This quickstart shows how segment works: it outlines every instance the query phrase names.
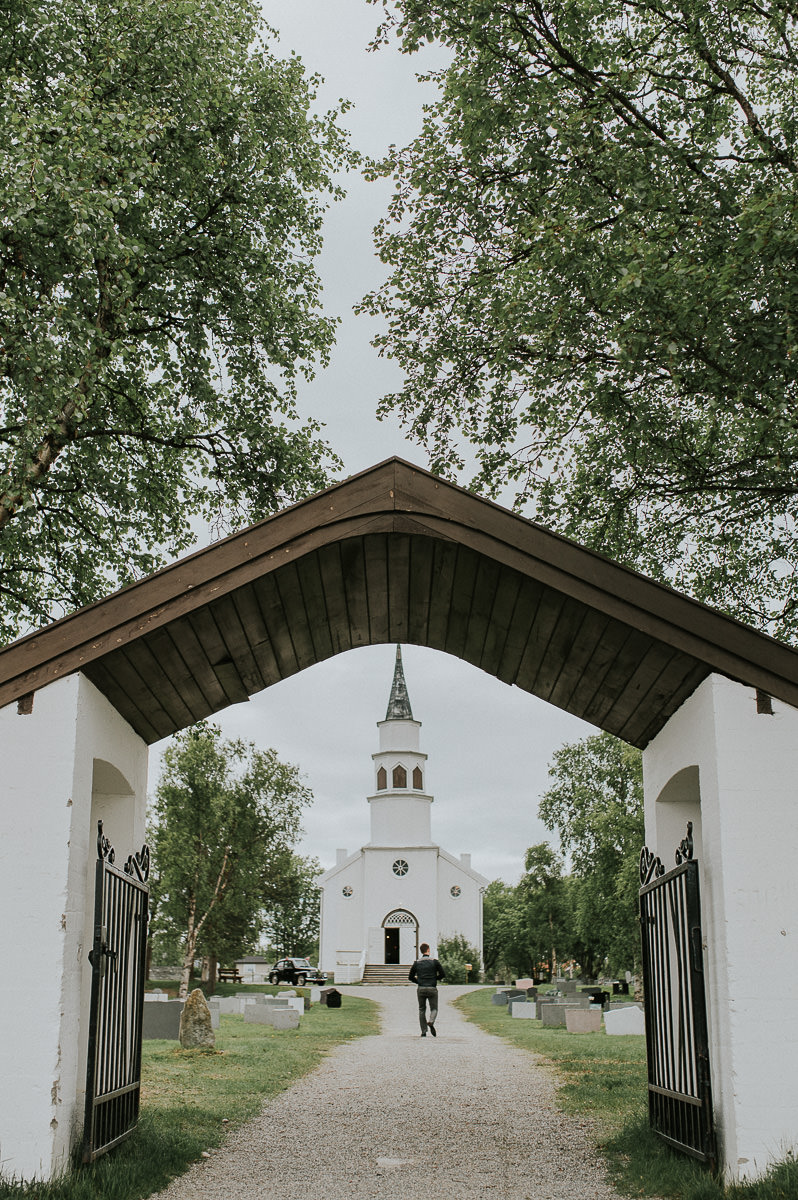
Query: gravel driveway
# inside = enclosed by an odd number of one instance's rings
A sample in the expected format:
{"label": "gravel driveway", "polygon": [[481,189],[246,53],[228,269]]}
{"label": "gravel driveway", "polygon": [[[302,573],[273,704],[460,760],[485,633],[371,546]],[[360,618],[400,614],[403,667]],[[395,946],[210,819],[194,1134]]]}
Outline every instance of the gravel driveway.
{"label": "gravel driveway", "polygon": [[590,1123],[562,1115],[555,1107],[555,1085],[549,1071],[537,1065],[536,1058],[467,1023],[449,1002],[467,988],[442,987],[437,1039],[419,1037],[414,987],[357,987],[357,994],[376,1000],[382,1007],[382,1033],[340,1045],[312,1072],[267,1104],[261,1114],[232,1134],[226,1143],[157,1195],[160,1200],[281,1200],[294,1196],[332,1200],[571,1200],[617,1200],[589,1143]]}

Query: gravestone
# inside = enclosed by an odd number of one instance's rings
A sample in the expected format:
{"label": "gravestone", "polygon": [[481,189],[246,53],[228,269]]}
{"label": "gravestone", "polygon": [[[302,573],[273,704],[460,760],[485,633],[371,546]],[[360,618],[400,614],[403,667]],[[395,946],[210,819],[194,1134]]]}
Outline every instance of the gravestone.
{"label": "gravestone", "polygon": [[535,1004],[528,1001],[519,1000],[515,1000],[510,1006],[512,1018],[532,1019],[536,1019],[536,1008]]}
{"label": "gravestone", "polygon": [[215,998],[214,1002],[218,1004],[220,1013],[231,1015],[242,1015],[246,1001],[236,996],[221,996]]}
{"label": "gravestone", "polygon": [[499,1006],[506,1006],[508,1003],[508,997],[506,991],[500,991],[492,994],[491,1001],[492,1005]]}
{"label": "gravestone", "polygon": [[320,990],[320,1002],[327,1007],[341,1007],[341,994],[336,988],[325,988]]}
{"label": "gravestone", "polygon": [[608,1035],[620,1036],[625,1035],[645,1035],[645,1020],[643,1010],[631,1004],[631,1006],[608,1011],[604,1015],[605,1030]]}
{"label": "gravestone", "polygon": [[563,994],[568,995],[576,993],[577,989],[577,984],[575,980],[569,979],[565,979],[559,985],[559,989]]}
{"label": "gravestone", "polygon": [[270,1022],[276,1030],[289,1030],[298,1028],[300,1023],[300,1015],[295,1009],[289,1008],[283,1009],[279,1008],[265,1009],[270,1018]]}
{"label": "gravestone", "polygon": [[591,997],[584,993],[577,992],[566,997],[566,1004],[571,1007],[587,1008],[591,1005],[592,1001]]}
{"label": "gravestone", "polygon": [[565,1017],[565,1022],[568,1032],[579,1033],[600,1032],[601,1027],[602,1014],[599,1008],[583,1008],[576,1006],[566,1006]]}
{"label": "gravestone", "polygon": [[207,1048],[215,1046],[215,1036],[213,1032],[210,1009],[201,988],[195,988],[189,995],[185,1003],[180,1019],[179,1038],[181,1046],[185,1049],[194,1048]]}
{"label": "gravestone", "polygon": [[249,1005],[244,1014],[245,1023],[252,1024],[268,1025],[276,1029],[289,1029],[298,1028],[300,1021],[300,1016],[296,1009],[289,1006],[267,1005]]}
{"label": "gravestone", "polygon": [[183,1008],[183,1001],[164,998],[163,1002],[144,1004],[142,1020],[142,1037],[146,1040],[155,1040],[160,1039],[177,1040],[179,1036],[180,1019]]}
{"label": "gravestone", "polygon": [[541,1016],[542,1024],[547,1027],[564,1027],[566,1024],[566,1005],[558,1003],[548,1003],[541,1006]]}
{"label": "gravestone", "polygon": [[535,981],[531,978],[521,978],[516,980],[515,984],[516,988],[526,990],[535,986]]}

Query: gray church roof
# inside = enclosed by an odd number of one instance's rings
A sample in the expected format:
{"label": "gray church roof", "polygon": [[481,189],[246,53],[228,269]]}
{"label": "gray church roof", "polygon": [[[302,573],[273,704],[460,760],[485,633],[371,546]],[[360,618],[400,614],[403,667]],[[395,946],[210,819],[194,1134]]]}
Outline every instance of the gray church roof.
{"label": "gray church roof", "polygon": [[395,671],[385,720],[412,720],[413,717],[403,670],[401,651],[401,647],[397,644]]}

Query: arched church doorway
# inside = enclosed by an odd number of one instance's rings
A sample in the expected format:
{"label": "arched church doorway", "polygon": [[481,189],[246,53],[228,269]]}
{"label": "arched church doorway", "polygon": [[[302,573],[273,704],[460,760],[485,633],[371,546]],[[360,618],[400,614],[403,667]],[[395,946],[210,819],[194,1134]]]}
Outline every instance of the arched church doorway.
{"label": "arched church doorway", "polygon": [[419,924],[414,915],[406,909],[394,909],[384,918],[382,925],[384,932],[384,961],[386,965],[410,964],[418,958],[418,948]]}

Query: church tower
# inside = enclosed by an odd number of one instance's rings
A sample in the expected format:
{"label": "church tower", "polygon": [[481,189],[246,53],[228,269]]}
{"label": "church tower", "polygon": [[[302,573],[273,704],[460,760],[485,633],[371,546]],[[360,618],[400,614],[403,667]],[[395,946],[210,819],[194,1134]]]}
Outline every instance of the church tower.
{"label": "church tower", "polygon": [[420,751],[420,721],[414,721],[403,670],[401,647],[397,646],[394,676],[385,719],[379,723],[379,751],[373,755],[376,791],[367,798],[370,807],[371,845],[432,844],[430,811],[433,797],[424,792],[427,756]]}
{"label": "church tower", "polygon": [[489,881],[471,868],[469,853],[456,858],[432,841],[431,816],[433,796],[426,791],[427,756],[420,748],[421,722],[414,719],[404,674],[401,647],[397,646],[394,673],[385,719],[377,723],[379,742],[373,760],[373,792],[369,795],[370,841],[353,855],[339,849],[336,864],[319,878],[322,900],[319,965],[339,982],[386,982],[406,979],[410,964],[418,957],[420,941],[429,942],[435,951],[439,938],[461,934],[482,953],[482,893]]}

